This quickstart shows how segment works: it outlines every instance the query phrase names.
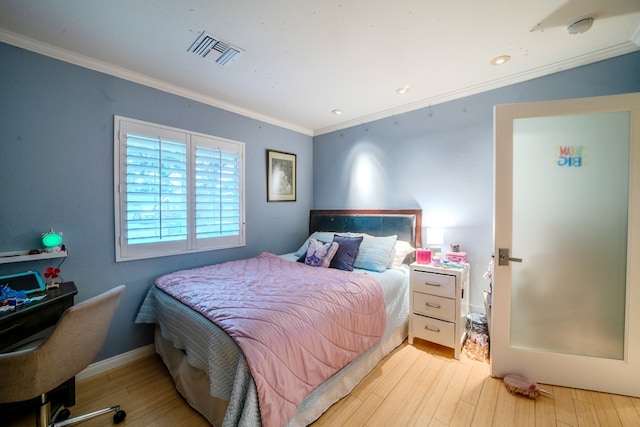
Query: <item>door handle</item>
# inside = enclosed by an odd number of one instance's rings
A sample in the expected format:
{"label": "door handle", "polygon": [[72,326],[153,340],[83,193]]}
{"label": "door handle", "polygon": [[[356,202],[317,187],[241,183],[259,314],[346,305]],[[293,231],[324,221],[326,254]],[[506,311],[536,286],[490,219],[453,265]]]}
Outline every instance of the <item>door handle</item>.
{"label": "door handle", "polygon": [[499,260],[498,265],[503,266],[508,266],[510,261],[517,262],[523,262],[522,258],[520,258],[510,257],[510,249],[508,248],[499,248]]}

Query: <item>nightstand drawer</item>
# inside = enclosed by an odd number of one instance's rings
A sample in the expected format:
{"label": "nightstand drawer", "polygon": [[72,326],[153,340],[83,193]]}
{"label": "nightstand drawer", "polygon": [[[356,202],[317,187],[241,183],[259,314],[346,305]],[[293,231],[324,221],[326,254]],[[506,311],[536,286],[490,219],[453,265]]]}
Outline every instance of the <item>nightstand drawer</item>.
{"label": "nightstand drawer", "polygon": [[412,328],[414,336],[422,339],[449,347],[455,347],[455,324],[415,314],[411,314]]}
{"label": "nightstand drawer", "polygon": [[450,298],[456,298],[456,280],[455,276],[442,274],[432,273],[416,270],[414,270],[411,275],[411,285],[413,290],[443,297]]}
{"label": "nightstand drawer", "polygon": [[436,318],[449,321],[455,321],[455,301],[456,300],[418,292],[413,292],[413,311],[417,313]]}

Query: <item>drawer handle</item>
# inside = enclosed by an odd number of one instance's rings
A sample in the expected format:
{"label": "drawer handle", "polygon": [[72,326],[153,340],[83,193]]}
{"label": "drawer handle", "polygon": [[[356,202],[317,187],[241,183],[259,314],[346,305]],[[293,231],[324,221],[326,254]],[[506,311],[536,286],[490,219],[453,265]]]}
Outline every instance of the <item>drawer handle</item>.
{"label": "drawer handle", "polygon": [[441,305],[440,304],[436,304],[428,302],[426,302],[425,305],[426,306],[431,308],[440,309],[441,307]]}
{"label": "drawer handle", "polygon": [[440,287],[441,285],[442,284],[434,283],[425,282],[425,285],[429,286]]}
{"label": "drawer handle", "polygon": [[425,329],[433,332],[439,333],[440,331],[440,329],[438,328],[433,328],[427,325],[426,327],[425,325]]}

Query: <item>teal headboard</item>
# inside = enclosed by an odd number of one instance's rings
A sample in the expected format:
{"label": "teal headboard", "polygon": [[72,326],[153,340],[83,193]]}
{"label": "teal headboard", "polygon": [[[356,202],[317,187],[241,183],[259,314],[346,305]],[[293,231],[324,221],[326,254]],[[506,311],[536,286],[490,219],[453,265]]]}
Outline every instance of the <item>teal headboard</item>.
{"label": "teal headboard", "polygon": [[377,236],[397,235],[399,240],[404,240],[409,242],[417,248],[422,247],[421,234],[421,227],[422,211],[418,209],[409,209],[405,210],[310,210],[309,234],[318,231],[353,232],[366,233]]}

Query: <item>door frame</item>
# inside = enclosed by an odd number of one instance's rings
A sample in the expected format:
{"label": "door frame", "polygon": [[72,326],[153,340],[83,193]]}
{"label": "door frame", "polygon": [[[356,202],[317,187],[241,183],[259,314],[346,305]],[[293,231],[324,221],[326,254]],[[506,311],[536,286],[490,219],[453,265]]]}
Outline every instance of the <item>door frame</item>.
{"label": "door frame", "polygon": [[[494,157],[495,161],[494,188],[494,254],[491,339],[491,376],[503,378],[506,374],[519,374],[541,383],[595,390],[640,397],[640,389],[636,380],[640,377],[640,93],[518,104],[497,105],[494,109]],[[626,309],[625,314],[625,343],[623,361],[510,348],[511,284],[511,266],[498,266],[498,248],[511,248],[513,192],[513,120],[521,118],[587,114],[618,111],[630,111],[629,209],[628,220]],[[511,253],[514,258],[519,254]]]}

